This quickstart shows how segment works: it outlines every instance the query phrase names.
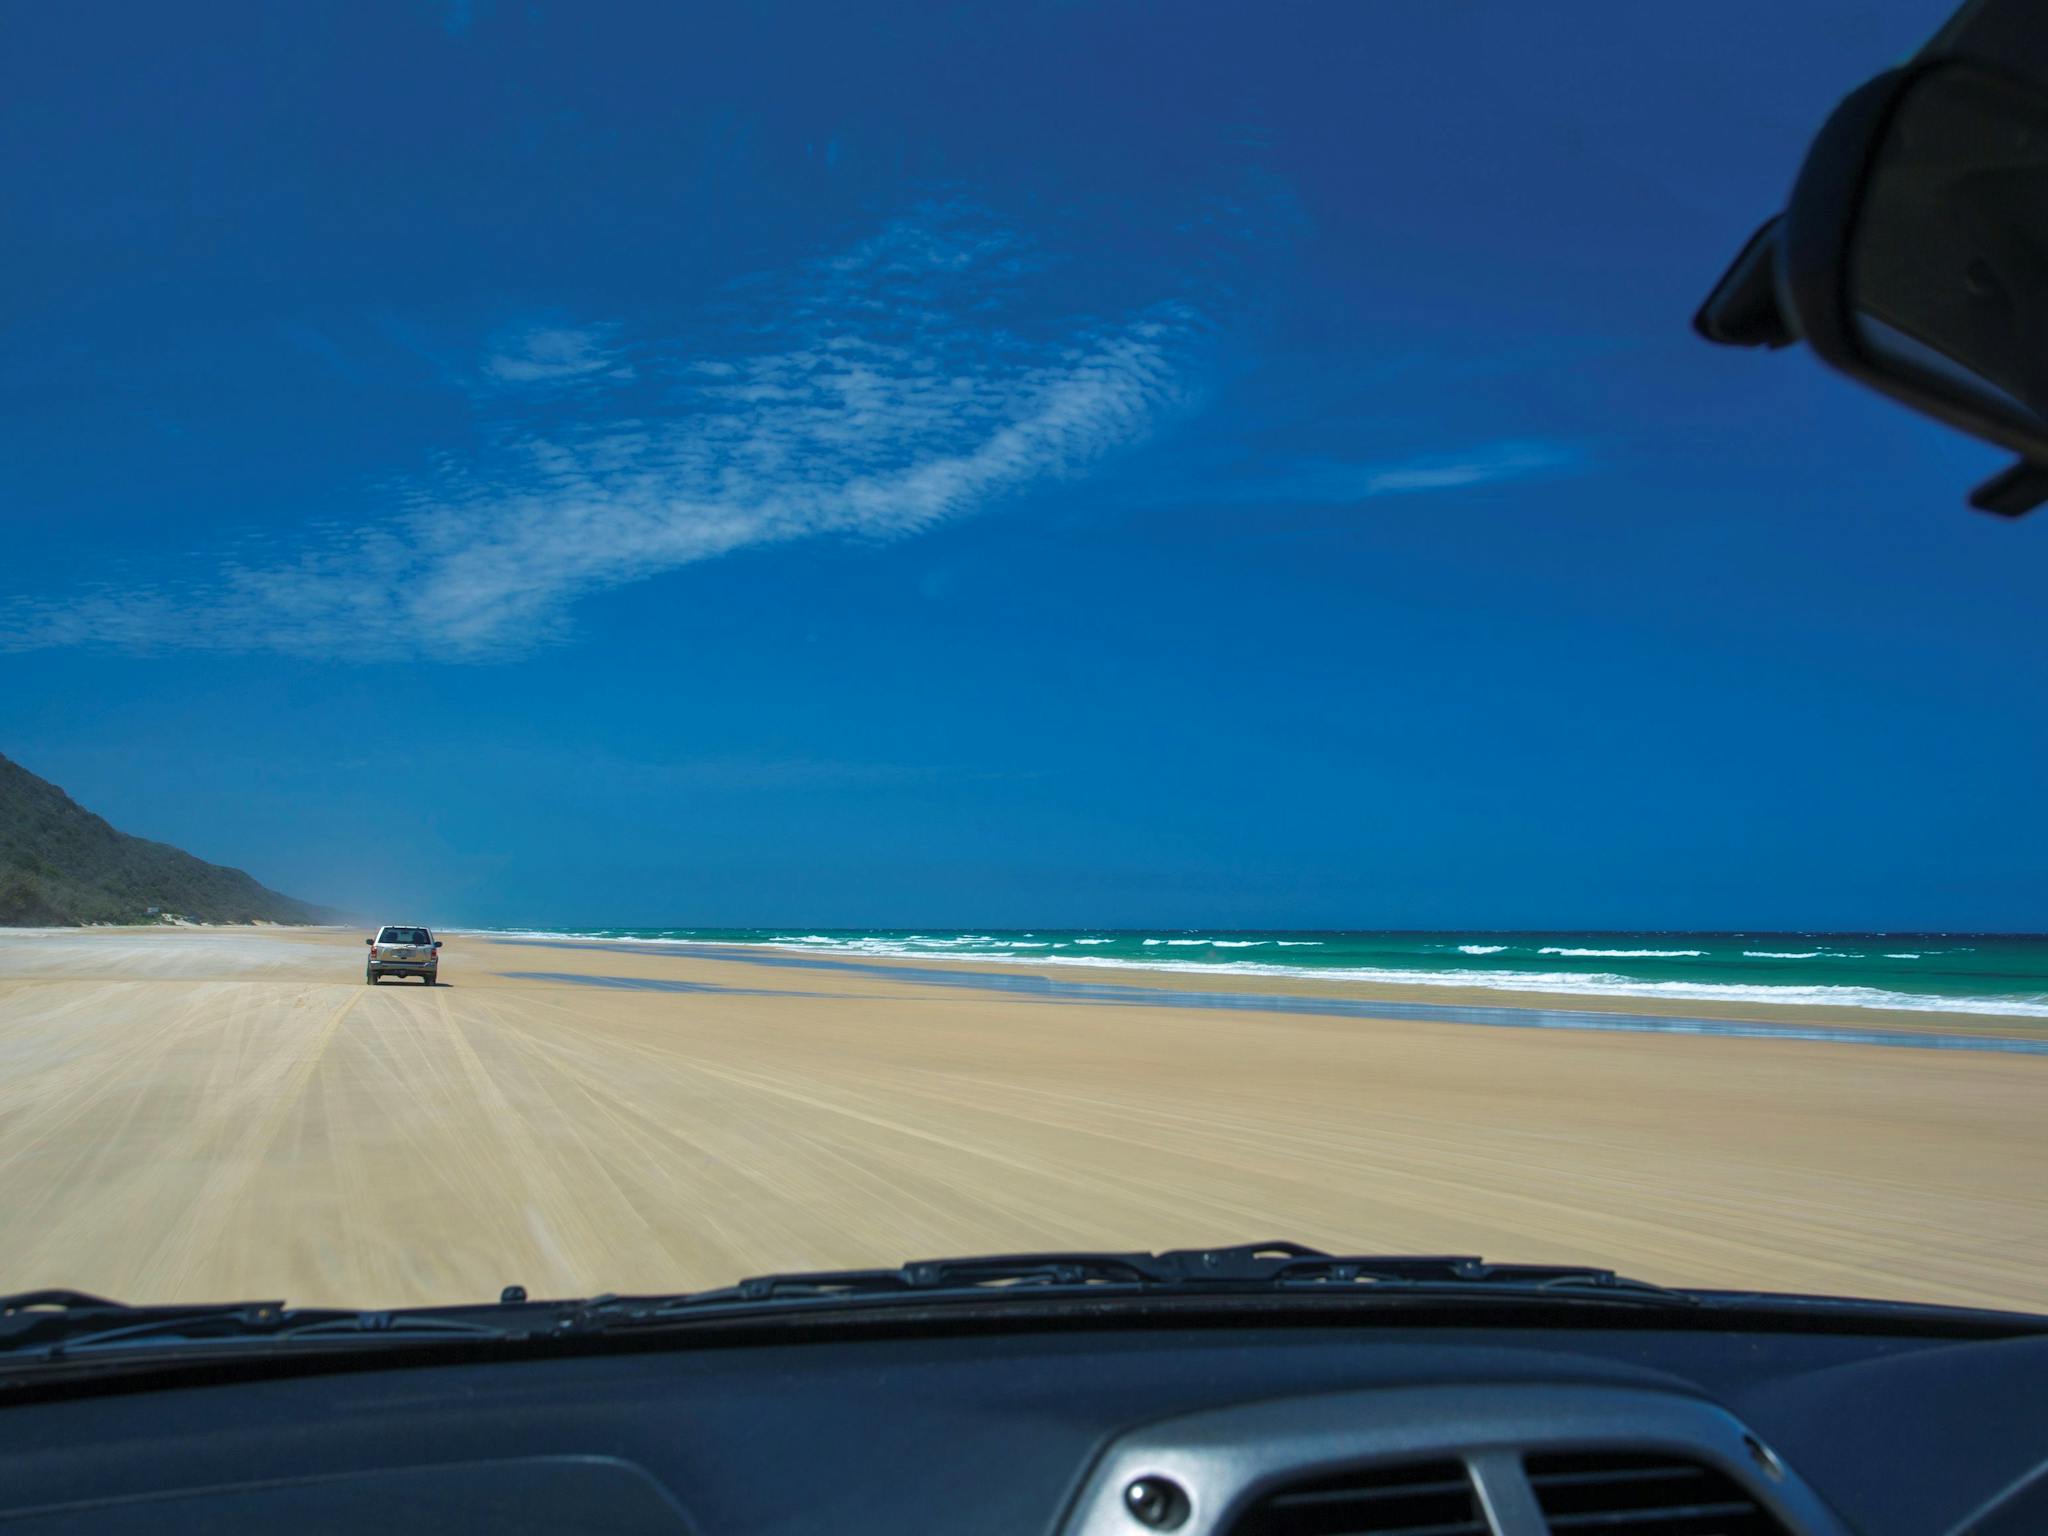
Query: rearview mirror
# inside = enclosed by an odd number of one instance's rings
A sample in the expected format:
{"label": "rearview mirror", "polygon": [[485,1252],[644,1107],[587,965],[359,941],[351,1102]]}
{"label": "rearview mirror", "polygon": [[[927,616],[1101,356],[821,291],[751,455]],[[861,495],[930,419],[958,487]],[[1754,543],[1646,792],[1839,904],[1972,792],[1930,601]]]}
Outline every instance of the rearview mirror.
{"label": "rearview mirror", "polygon": [[1976,490],[1973,506],[2015,516],[2048,499],[2048,90],[1978,63],[1949,59],[1890,71],[1846,98],[1815,139],[1784,215],[1752,240],[1694,322],[1710,340],[1776,346],[1802,337],[1829,365],[1917,410],[2020,454],[2022,462]]}
{"label": "rearview mirror", "polygon": [[366,938],[365,941],[366,945],[374,946],[375,942],[375,938]]}

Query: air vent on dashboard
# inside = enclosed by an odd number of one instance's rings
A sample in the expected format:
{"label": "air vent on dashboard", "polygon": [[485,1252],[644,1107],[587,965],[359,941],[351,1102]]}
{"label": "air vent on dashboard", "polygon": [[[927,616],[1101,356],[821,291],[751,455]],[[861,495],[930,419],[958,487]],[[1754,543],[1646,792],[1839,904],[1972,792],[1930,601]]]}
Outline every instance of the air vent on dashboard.
{"label": "air vent on dashboard", "polygon": [[1700,1463],[1664,1455],[1601,1452],[1528,1456],[1524,1467],[1552,1536],[1746,1536],[1785,1536],[1784,1527],[1730,1476]]}
{"label": "air vent on dashboard", "polygon": [[1488,1536],[1489,1529],[1465,1466],[1454,1460],[1385,1468],[1364,1469],[1286,1485],[1258,1500],[1232,1529],[1231,1536]]}

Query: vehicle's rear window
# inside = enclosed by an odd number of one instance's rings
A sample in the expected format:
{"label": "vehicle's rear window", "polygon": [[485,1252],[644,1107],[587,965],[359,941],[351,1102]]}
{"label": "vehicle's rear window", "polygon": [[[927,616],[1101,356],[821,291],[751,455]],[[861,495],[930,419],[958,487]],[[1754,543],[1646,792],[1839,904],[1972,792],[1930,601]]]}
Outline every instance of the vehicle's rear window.
{"label": "vehicle's rear window", "polygon": [[377,942],[393,944],[422,944],[430,942],[428,929],[416,928],[385,927],[381,932]]}

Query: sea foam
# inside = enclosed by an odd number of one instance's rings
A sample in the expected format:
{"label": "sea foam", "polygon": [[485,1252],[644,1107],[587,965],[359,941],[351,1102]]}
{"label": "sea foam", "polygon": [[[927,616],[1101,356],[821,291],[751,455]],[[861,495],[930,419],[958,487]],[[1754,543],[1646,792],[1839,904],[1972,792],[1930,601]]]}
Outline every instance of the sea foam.
{"label": "sea foam", "polygon": [[1703,956],[1705,951],[1694,949],[1675,950],[1653,949],[1618,949],[1559,947],[1544,947],[1537,950],[1538,954],[1568,958],[1694,958]]}

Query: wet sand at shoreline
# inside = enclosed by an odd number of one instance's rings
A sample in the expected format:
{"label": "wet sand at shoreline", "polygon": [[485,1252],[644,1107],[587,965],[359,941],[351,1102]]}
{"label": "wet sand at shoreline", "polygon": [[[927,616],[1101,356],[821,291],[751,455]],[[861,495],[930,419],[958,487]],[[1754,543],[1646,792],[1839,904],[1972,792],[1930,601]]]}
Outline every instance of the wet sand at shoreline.
{"label": "wet sand at shoreline", "polygon": [[1890,1038],[1922,1048],[1987,1049],[2048,1056],[2048,1019],[1949,1009],[1872,1008],[1853,1005],[1789,1004],[1647,995],[1568,993],[1502,987],[1366,982],[1337,975],[1252,973],[1203,966],[1180,969],[898,956],[872,957],[786,946],[478,935],[491,942],[543,949],[573,949],[849,975],[933,985],[975,986],[1054,1001],[1128,1003],[1152,1000],[1163,1006],[1228,1007],[1371,1018],[1505,1024],[1511,1015],[1524,1018],[1524,1027],[1618,1029],[1882,1043]]}

